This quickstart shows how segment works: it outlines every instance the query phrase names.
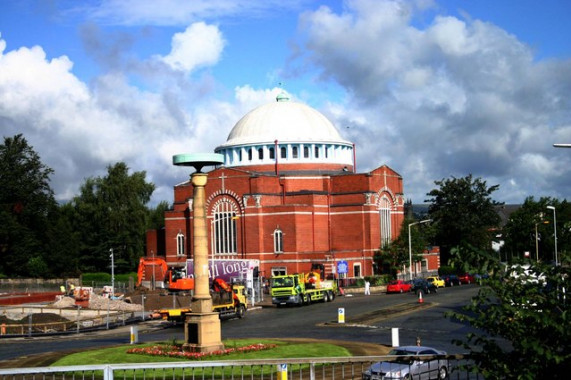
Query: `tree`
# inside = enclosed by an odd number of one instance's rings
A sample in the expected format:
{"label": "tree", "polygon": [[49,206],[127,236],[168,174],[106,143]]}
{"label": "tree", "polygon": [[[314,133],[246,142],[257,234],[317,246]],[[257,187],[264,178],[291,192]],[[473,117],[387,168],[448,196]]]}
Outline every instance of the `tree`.
{"label": "tree", "polygon": [[70,202],[59,207],[49,215],[50,222],[47,229],[48,245],[49,253],[45,261],[53,274],[58,277],[76,277],[80,275],[79,266],[79,262],[81,241],[79,233],[75,226],[76,216],[75,210]]}
{"label": "tree", "polygon": [[491,194],[498,189],[499,185],[487,187],[486,181],[469,175],[463,178],[443,179],[434,183],[440,187],[431,191],[427,195],[432,197],[425,201],[430,202],[428,214],[434,222],[436,230],[434,239],[441,249],[441,263],[446,264],[452,247],[461,246],[472,246],[484,250],[491,250],[493,232],[499,228],[500,218],[495,208],[502,204],[491,199]]}
{"label": "tree", "polygon": [[55,209],[57,205],[49,181],[53,170],[42,163],[39,156],[27,142],[23,136],[20,134],[13,137],[5,137],[4,142],[0,147],[0,226],[0,251],[2,258],[0,262],[0,272],[12,277],[19,276],[28,276],[31,269],[37,276],[50,276],[49,269],[45,264],[46,260],[47,228],[49,224],[48,214]]}
{"label": "tree", "polygon": [[107,168],[108,172],[106,177],[88,178],[80,189],[80,195],[74,199],[73,203],[77,216],[76,224],[82,241],[79,264],[82,271],[107,271],[110,263],[109,254],[113,248],[116,269],[120,272],[134,270],[140,257],[144,251],[144,235],[148,225],[149,212],[146,206],[154,190],[154,184],[145,182],[146,173],[142,171],[129,175],[126,163],[117,163]]}
{"label": "tree", "polygon": [[[405,218],[401,226],[401,230],[397,239],[383,246],[380,250],[375,253],[374,260],[378,267],[383,269],[384,273],[389,273],[395,276],[398,271],[402,271],[403,266],[409,267],[411,257],[409,254],[409,233],[408,225],[415,222],[413,219]],[[411,231],[411,242],[412,260],[414,264],[422,259],[421,253],[426,249],[428,240],[431,235],[430,229],[423,229],[422,231],[414,227]]]}
{"label": "tree", "polygon": [[149,210],[149,224],[148,228],[157,230],[164,228],[165,224],[165,211],[170,210],[170,204],[166,201],[160,201],[156,207]]}
{"label": "tree", "polygon": [[[502,258],[507,261],[514,259],[521,259],[525,252],[529,252],[531,259],[551,262],[555,262],[555,242],[554,229],[557,228],[558,255],[558,262],[566,262],[569,258],[569,253],[571,249],[571,204],[565,200],[561,201],[548,197],[542,197],[536,202],[533,197],[527,197],[519,209],[510,214],[508,221],[502,230],[505,243],[502,249]],[[557,223],[554,223],[553,212],[546,206],[553,206],[556,210]]]}
{"label": "tree", "polygon": [[489,274],[489,278],[483,280],[478,293],[464,309],[464,313],[450,312],[446,316],[468,323],[482,333],[467,334],[466,340],[461,340],[454,342],[470,350],[473,355],[478,372],[486,378],[503,379],[530,379],[543,378],[560,379],[567,378],[571,361],[571,331],[570,327],[571,303],[567,293],[570,285],[568,267],[548,265],[532,260],[515,265],[505,265],[500,262],[499,258],[489,252],[468,247],[453,248],[453,263],[467,272]]}

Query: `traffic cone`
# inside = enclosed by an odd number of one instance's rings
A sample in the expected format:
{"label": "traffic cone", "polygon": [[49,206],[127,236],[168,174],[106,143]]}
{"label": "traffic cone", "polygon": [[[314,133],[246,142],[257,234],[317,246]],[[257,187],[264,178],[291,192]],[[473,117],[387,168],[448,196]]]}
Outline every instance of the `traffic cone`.
{"label": "traffic cone", "polygon": [[424,301],[423,302],[422,292],[419,292],[419,296],[418,301],[419,303],[423,303]]}

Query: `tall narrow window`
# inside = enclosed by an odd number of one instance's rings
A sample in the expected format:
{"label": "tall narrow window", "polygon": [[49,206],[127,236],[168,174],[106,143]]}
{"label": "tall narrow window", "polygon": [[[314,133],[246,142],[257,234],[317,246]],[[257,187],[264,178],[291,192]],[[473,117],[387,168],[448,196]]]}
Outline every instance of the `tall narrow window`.
{"label": "tall narrow window", "polygon": [[361,265],[360,263],[356,263],[353,265],[354,277],[359,278],[357,277],[362,277],[361,269]]}
{"label": "tall narrow window", "polygon": [[241,148],[238,152],[239,160],[240,163],[242,160],[242,150]]}
{"label": "tall narrow window", "polygon": [[329,148],[330,147],[325,147],[325,158],[328,158]]}
{"label": "tall narrow window", "polygon": [[287,151],[286,147],[281,147],[280,150],[280,158],[285,159],[287,156]]}
{"label": "tall narrow window", "polygon": [[212,247],[214,255],[235,255],[237,252],[237,225],[236,221],[238,218],[234,209],[234,205],[230,200],[224,199],[217,204],[213,210],[212,231]]}
{"label": "tall narrow window", "polygon": [[292,147],[292,158],[297,159],[298,157],[298,147]]}
{"label": "tall narrow window", "polygon": [[273,147],[269,148],[269,159],[275,159],[275,151]]}
{"label": "tall narrow window", "polygon": [[185,238],[183,234],[182,233],[178,233],[176,238],[177,242],[177,255],[181,256],[184,255],[185,255]]}
{"label": "tall narrow window", "polygon": [[389,243],[390,243],[392,237],[391,216],[391,207],[390,203],[388,199],[383,197],[380,201],[379,208],[380,225],[381,247]]}
{"label": "tall narrow window", "polygon": [[303,150],[304,158],[309,158],[309,147],[305,146],[304,146]]}
{"label": "tall narrow window", "polygon": [[319,148],[320,147],[316,146],[314,148],[314,156],[315,158],[319,158]]}
{"label": "tall narrow window", "polygon": [[252,148],[249,148],[248,151],[248,160],[251,161],[252,161],[253,157]]}
{"label": "tall narrow window", "polygon": [[277,253],[282,253],[283,251],[283,232],[278,228],[274,231],[273,235],[274,241],[274,252]]}
{"label": "tall narrow window", "polygon": [[263,148],[259,148],[258,151],[258,158],[259,160],[263,160],[264,156]]}

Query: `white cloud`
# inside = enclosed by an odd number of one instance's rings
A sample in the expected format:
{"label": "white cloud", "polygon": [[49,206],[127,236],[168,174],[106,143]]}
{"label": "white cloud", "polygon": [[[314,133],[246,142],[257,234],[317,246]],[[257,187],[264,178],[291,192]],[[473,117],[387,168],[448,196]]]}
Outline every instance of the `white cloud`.
{"label": "white cloud", "polygon": [[[300,18],[304,56],[297,63],[304,64],[307,72],[318,69],[321,80],[335,81],[346,89],[350,97],[344,105],[344,115],[336,115],[335,125],[346,125],[350,114],[366,115],[367,122],[360,124],[350,136],[357,145],[357,158],[360,169],[371,169],[381,164],[388,164],[404,176],[406,196],[417,202],[423,201],[433,181],[452,176],[474,175],[498,181],[500,188],[497,196],[508,202],[522,202],[522,188],[515,192],[511,184],[516,177],[518,184],[538,194],[565,197],[570,196],[561,186],[559,178],[564,178],[568,189],[571,185],[571,155],[552,150],[551,142],[571,140],[568,111],[571,88],[571,65],[569,61],[534,61],[532,50],[514,36],[490,23],[470,19],[462,20],[449,16],[438,16],[424,28],[413,26],[412,20],[424,17],[422,9],[407,1],[352,0],[345,3],[345,8],[337,13],[326,7],[305,14]],[[545,187],[539,188],[533,183],[540,183]],[[559,164],[553,165],[556,156]]]}
{"label": "white cloud", "polygon": [[220,58],[222,52],[224,48],[225,42],[221,33],[216,26],[206,24],[202,22],[191,24],[184,32],[175,34],[172,39],[172,44],[170,53],[161,59],[173,69],[191,73],[197,67],[216,64]]}

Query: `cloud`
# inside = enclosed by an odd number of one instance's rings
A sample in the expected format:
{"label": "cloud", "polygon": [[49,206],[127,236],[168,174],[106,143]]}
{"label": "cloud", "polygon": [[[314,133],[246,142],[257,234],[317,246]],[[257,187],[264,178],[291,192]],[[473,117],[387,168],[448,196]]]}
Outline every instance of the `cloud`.
{"label": "cloud", "polygon": [[[454,175],[458,177],[470,174],[499,181],[500,191],[495,195],[509,202],[522,202],[521,191],[514,192],[509,183],[527,184],[531,193],[525,195],[567,197],[569,192],[555,180],[564,177],[567,189],[571,186],[571,156],[566,152],[555,151],[552,147],[554,141],[571,141],[569,126],[569,100],[571,93],[571,62],[564,60],[537,61],[529,47],[512,35],[491,23],[469,18],[465,20],[449,16],[437,16],[423,28],[414,26],[413,20],[424,17],[424,8],[415,7],[416,3],[401,1],[354,0],[345,2],[345,8],[338,13],[325,6],[302,15],[300,19],[301,33],[299,51],[305,52],[295,62],[309,74],[317,69],[320,82],[334,81],[345,88],[349,97],[344,105],[345,113],[334,115],[336,125],[350,125],[350,138],[357,146],[359,168],[368,170],[386,162],[404,176],[406,194],[416,202],[422,201],[425,193],[434,187],[433,181]],[[356,124],[351,123],[349,115],[361,115],[367,121]]]}
{"label": "cloud", "polygon": [[6,42],[0,38],[0,120],[3,136],[10,136],[21,133],[40,155],[42,162],[56,170],[51,182],[58,200],[67,201],[79,192],[79,187],[86,177],[105,175],[106,166],[123,160],[135,171],[147,170],[149,180],[157,183],[156,201],[172,198],[172,184],[179,182],[182,175],[172,166],[172,154],[191,151],[212,151],[219,142],[220,136],[211,131],[229,128],[237,117],[232,107],[213,100],[204,100],[197,109],[188,109],[182,92],[167,89],[143,90],[129,83],[128,76],[115,71],[95,78],[88,87],[72,73],[73,63],[65,56],[48,59],[43,49],[38,46],[6,51]]}
{"label": "cloud", "polygon": [[202,22],[191,24],[183,33],[176,33],[172,39],[172,47],[170,53],[161,59],[173,69],[191,73],[197,67],[208,65],[213,65],[217,63],[224,48],[225,43],[221,33],[216,26],[206,24]]}

